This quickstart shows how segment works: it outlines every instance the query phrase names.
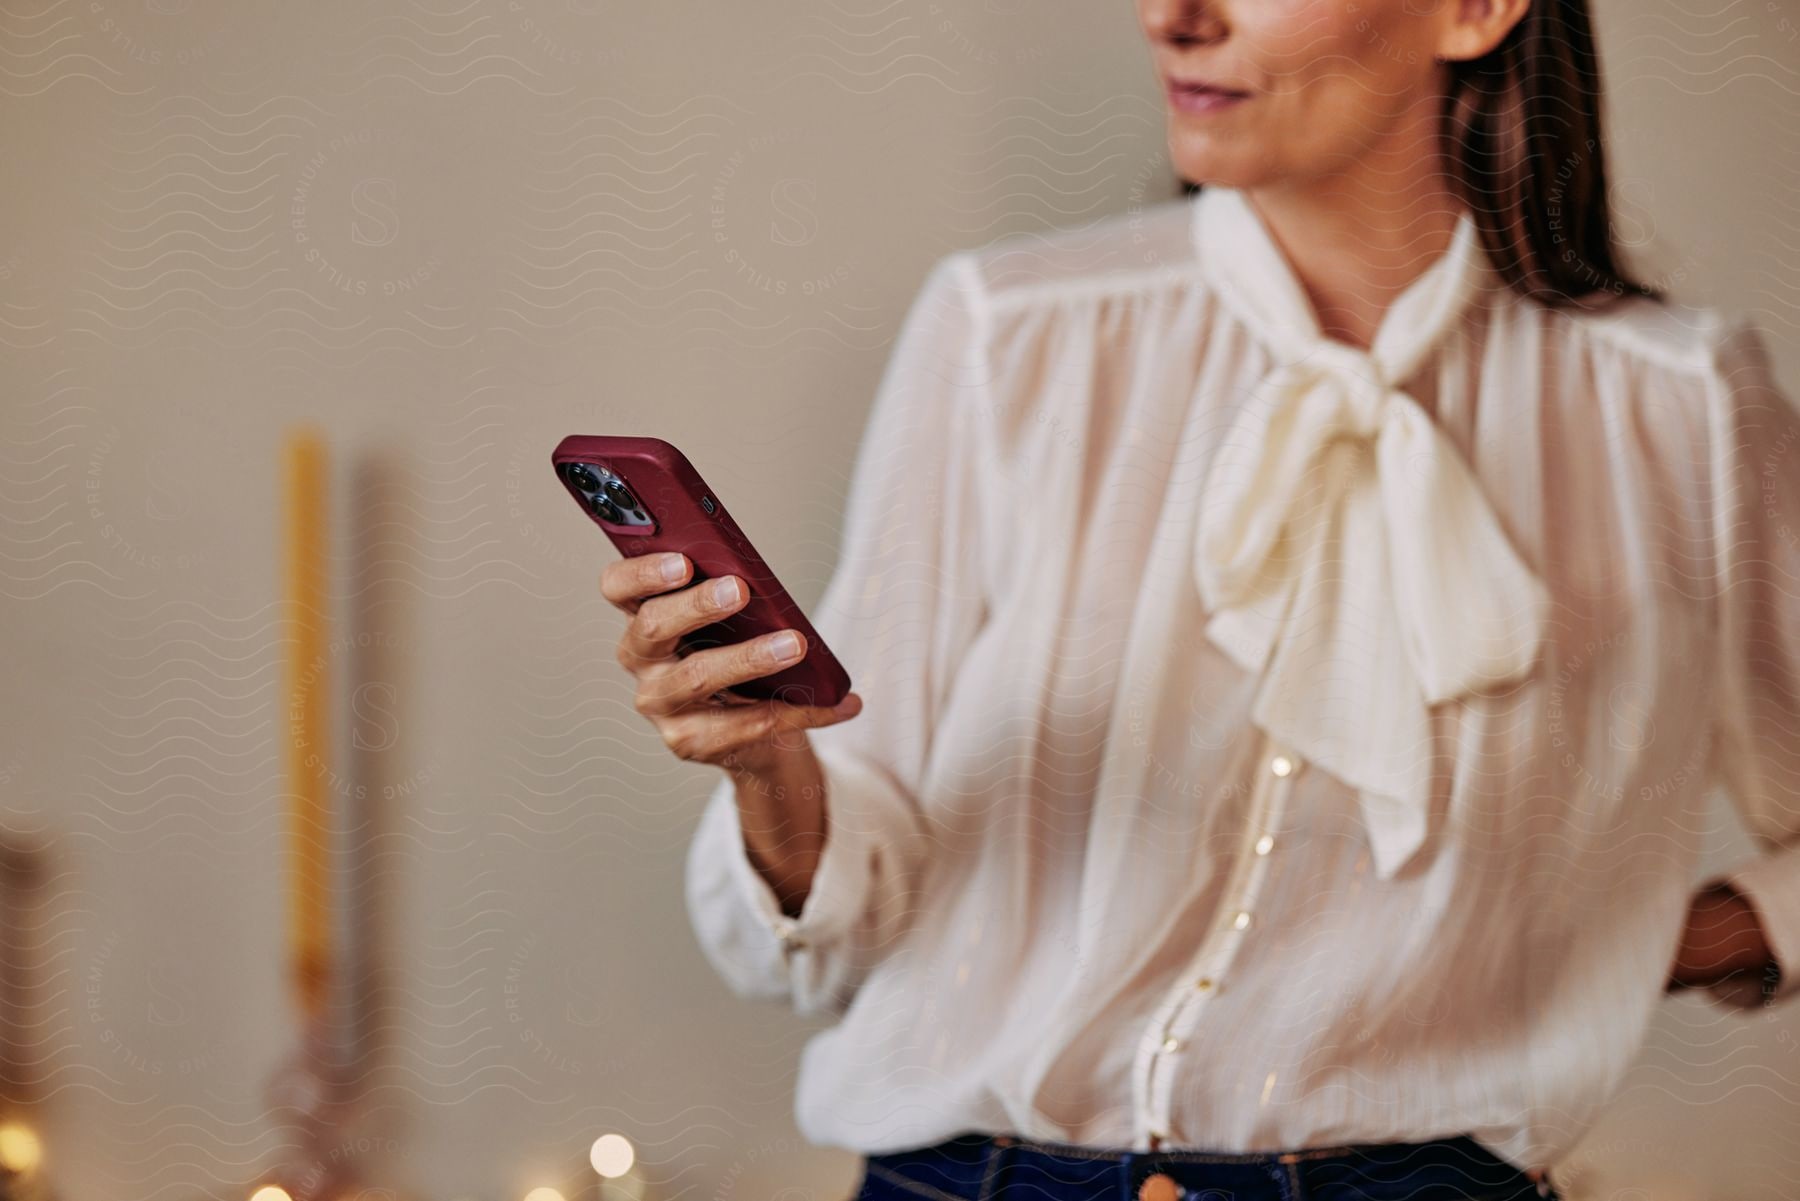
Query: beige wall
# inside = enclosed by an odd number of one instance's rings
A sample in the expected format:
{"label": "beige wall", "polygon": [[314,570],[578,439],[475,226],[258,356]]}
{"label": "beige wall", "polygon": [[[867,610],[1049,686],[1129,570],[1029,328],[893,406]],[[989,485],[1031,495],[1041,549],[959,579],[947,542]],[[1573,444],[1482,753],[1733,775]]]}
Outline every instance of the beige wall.
{"label": "beige wall", "polygon": [[[850,1190],[853,1156],[805,1146],[790,1123],[793,1064],[810,1024],[728,996],[695,949],[680,902],[680,859],[712,771],[672,760],[633,711],[610,651],[620,623],[594,591],[611,551],[554,487],[545,460],[564,432],[654,432],[686,448],[806,605],[832,566],[846,468],[898,319],[931,260],[948,250],[1170,197],[1161,113],[1127,4],[850,0],[830,5],[441,0],[413,5],[206,0],[29,0],[0,10],[0,89],[8,186],[1,192],[0,643],[10,685],[0,697],[0,826],[44,850],[38,909],[6,932],[36,963],[24,1058],[36,1067],[53,1165],[66,1197],[238,1197],[289,1137],[266,1118],[270,1078],[292,1037],[282,971],[282,755],[275,450],[290,421],[321,421],[335,451],[342,611],[329,672],[360,684],[330,783],[352,793],[351,859],[375,887],[357,937],[371,948],[368,1105],[345,1157],[406,1196],[505,1198],[541,1182],[580,1182],[587,1143],[606,1129],[633,1136],[664,1196],[836,1201]],[[1642,267],[1686,299],[1758,314],[1791,387],[1800,386],[1799,15],[1785,1],[1729,0],[1687,13],[1672,0],[1608,0],[1602,13],[1623,214]],[[1571,1162],[1576,1197],[1714,1198],[1792,1195],[1800,1175],[1800,1005],[1766,1021],[1671,1001],[1613,1114]],[[1746,852],[1741,833],[1721,815],[1715,865]]]}

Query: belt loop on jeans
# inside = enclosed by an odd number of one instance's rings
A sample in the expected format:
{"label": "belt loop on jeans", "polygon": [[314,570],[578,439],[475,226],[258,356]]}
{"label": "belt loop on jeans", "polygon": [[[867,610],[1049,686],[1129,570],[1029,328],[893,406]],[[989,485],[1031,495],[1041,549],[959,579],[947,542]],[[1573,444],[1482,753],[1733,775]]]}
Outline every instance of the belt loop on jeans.
{"label": "belt loop on jeans", "polygon": [[991,1201],[998,1182],[998,1174],[1002,1158],[1007,1148],[1011,1147],[1015,1140],[1006,1134],[998,1134],[991,1137],[981,1182],[977,1194],[976,1201]]}
{"label": "belt loop on jeans", "polygon": [[1307,1191],[1303,1186],[1297,1165],[1302,1156],[1285,1153],[1278,1156],[1278,1161],[1282,1165],[1283,1173],[1282,1189],[1287,1195],[1290,1201],[1306,1201]]}

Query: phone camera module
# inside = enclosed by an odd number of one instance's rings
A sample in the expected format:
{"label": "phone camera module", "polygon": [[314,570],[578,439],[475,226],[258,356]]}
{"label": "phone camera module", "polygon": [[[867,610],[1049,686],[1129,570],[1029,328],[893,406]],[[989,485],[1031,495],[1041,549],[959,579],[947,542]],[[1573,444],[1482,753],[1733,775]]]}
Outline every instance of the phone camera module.
{"label": "phone camera module", "polygon": [[637,495],[613,469],[600,462],[566,462],[559,467],[560,473],[567,486],[580,497],[584,505],[595,518],[610,525],[653,529],[656,522]]}

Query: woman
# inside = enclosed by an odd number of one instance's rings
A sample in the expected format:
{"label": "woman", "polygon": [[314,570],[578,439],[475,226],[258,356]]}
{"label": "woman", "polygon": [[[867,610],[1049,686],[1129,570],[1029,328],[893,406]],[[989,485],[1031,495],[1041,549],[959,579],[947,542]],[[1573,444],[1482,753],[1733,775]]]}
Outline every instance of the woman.
{"label": "woman", "polygon": [[[1554,1166],[1608,1101],[1666,988],[1704,986],[1723,1006],[1769,1005],[1798,984],[1800,898],[1800,415],[1773,387],[1761,337],[1748,325],[1670,303],[1624,275],[1609,245],[1596,64],[1579,0],[1139,1],[1154,63],[1168,87],[1171,154],[1198,194],[1136,214],[949,254],[926,281],[893,353],[855,469],[840,564],[813,618],[865,696],[834,710],[719,702],[731,684],[774,671],[777,638],[675,658],[675,638],[744,603],[737,580],[688,587],[685,559],[609,566],[603,592],[631,616],[618,657],[638,677],[638,705],[679,757],[726,768],[690,849],[688,901],[704,950],[735,991],[842,1018],[805,1047],[796,1108],[808,1138],[866,1153],[861,1197],[1446,1199],[1554,1196]],[[1722,880],[1695,887],[1699,836],[1711,784],[1723,784],[1766,852]]]}

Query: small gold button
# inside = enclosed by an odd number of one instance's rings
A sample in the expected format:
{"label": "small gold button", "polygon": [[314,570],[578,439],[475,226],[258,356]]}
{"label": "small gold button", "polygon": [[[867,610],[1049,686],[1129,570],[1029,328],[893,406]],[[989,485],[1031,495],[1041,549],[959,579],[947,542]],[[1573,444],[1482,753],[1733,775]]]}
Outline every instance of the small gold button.
{"label": "small gold button", "polygon": [[1171,1053],[1179,1049],[1180,1044],[1179,1039],[1174,1036],[1170,1036],[1165,1039],[1161,1045],[1161,1049],[1165,1052]]}
{"label": "small gold button", "polygon": [[1239,911],[1234,918],[1234,927],[1240,930],[1247,928],[1251,921],[1251,914],[1247,911]]}
{"label": "small gold button", "polygon": [[1163,1173],[1155,1173],[1145,1179],[1137,1192],[1138,1201],[1181,1201],[1183,1191],[1171,1177]]}
{"label": "small gold button", "polygon": [[1255,845],[1255,851],[1257,855],[1262,856],[1269,854],[1273,847],[1274,843],[1272,836],[1268,834],[1264,834],[1257,841]]}
{"label": "small gold button", "polygon": [[1208,990],[1212,988],[1214,983],[1210,977],[1202,977],[1196,981],[1195,986],[1198,990]]}
{"label": "small gold button", "polygon": [[1285,755],[1277,755],[1271,761],[1270,766],[1272,773],[1278,777],[1285,777],[1291,774],[1295,766],[1293,760]]}

